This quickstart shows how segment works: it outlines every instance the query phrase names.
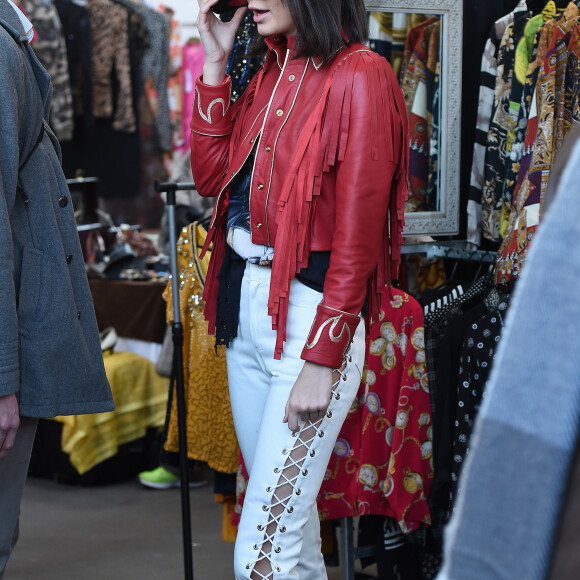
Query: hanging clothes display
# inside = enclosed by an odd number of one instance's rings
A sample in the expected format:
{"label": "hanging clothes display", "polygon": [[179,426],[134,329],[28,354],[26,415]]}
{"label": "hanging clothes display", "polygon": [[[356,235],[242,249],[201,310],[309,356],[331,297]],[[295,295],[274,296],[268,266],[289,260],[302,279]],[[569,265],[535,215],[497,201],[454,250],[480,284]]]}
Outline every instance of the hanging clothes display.
{"label": "hanging clothes display", "polygon": [[[115,4],[110,0],[90,0],[87,5],[90,14],[93,46],[93,71],[94,103],[93,111],[96,118],[113,118],[112,129],[131,133],[136,130],[136,126],[131,81],[131,72],[129,46],[128,14],[126,10]],[[118,91],[114,99],[112,77],[113,69],[117,80]]]}
{"label": "hanging clothes display", "polygon": [[[163,67],[163,47],[169,44],[167,16],[147,6],[127,0],[87,0],[91,32],[79,39],[79,23],[68,0],[56,0],[64,6],[67,14],[65,35],[69,52],[69,68],[80,62],[85,63],[87,51],[90,55],[91,69],[75,67],[75,87],[80,87],[75,94],[75,129],[73,141],[63,144],[63,169],[69,179],[79,174],[98,178],[98,193],[102,208],[113,217],[116,224],[128,223],[151,227],[157,226],[163,208],[153,185],[155,179],[163,180],[166,173],[163,163],[159,126],[167,127],[165,133],[171,138],[171,121],[168,115],[164,122],[144,99],[146,72],[158,68],[144,65],[145,60],[154,50],[159,55],[158,64],[159,72]],[[165,62],[160,78],[168,74],[169,63]],[[162,96],[167,96],[167,90],[160,90]],[[90,86],[90,99],[86,97]],[[147,19],[152,12],[156,15]]]}
{"label": "hanging clothes display", "polygon": [[410,14],[404,13],[371,12],[369,19],[369,42],[371,49],[382,55],[389,61],[397,77],[400,78],[400,74],[404,53],[407,35],[412,28],[419,24],[427,18],[425,15],[414,13]]}
{"label": "hanging clothes display", "polygon": [[495,243],[499,243],[499,232],[502,203],[502,196],[506,162],[506,149],[511,91],[515,57],[515,47],[523,34],[525,26],[530,17],[526,3],[522,0],[512,14],[511,20],[506,27],[498,49],[497,60],[497,73],[495,88],[494,102],[491,113],[484,168],[482,190],[481,227],[483,237]]}
{"label": "hanging clothes display", "polygon": [[[519,175],[522,165],[527,169],[529,165],[529,157],[531,150],[525,143],[528,137],[533,140],[536,132],[536,106],[532,107],[534,101],[539,68],[545,57],[550,37],[557,24],[557,8],[555,2],[550,0],[542,12],[542,21],[537,22],[539,29],[537,29],[531,45],[528,63],[517,63],[514,72],[526,68],[525,80],[521,95],[517,116],[516,128],[507,165],[506,178],[504,182],[503,205],[500,228],[500,233],[503,238],[507,228],[507,223],[510,213],[514,194],[519,182]],[[531,19],[526,28],[533,27]],[[530,110],[534,113],[530,119]],[[528,126],[534,126],[528,132]],[[533,33],[534,27],[528,33]]]}
{"label": "hanging clothes display", "polygon": [[431,140],[431,132],[433,128],[433,110],[438,107],[438,88],[434,85],[439,76],[435,74],[439,66],[439,52],[440,22],[438,18],[434,17],[422,22],[410,30],[407,36],[400,80],[409,116],[410,155],[409,160],[409,195],[405,205],[405,211],[410,212],[417,211],[434,210],[436,186],[429,184],[431,173],[431,180],[435,179],[437,164],[437,146]]}
{"label": "hanging clothes display", "polygon": [[392,289],[392,299],[387,292],[383,293],[379,322],[371,327],[363,379],[357,396],[337,439],[318,498],[318,510],[324,520],[359,515],[383,515],[395,518],[403,532],[408,533],[431,523],[427,501],[433,475],[432,452],[432,434],[429,393],[425,364],[423,314],[417,301],[407,294],[397,289]]}
{"label": "hanging clothes display", "polygon": [[33,49],[40,62],[51,76],[53,90],[50,117],[50,125],[59,140],[71,140],[73,135],[73,113],[71,85],[68,64],[67,51],[60,18],[57,10],[53,2],[42,0],[22,0],[22,6],[35,30]]}
{"label": "hanging clothes display", "polygon": [[[518,277],[525,262],[528,249],[542,216],[543,204],[554,156],[574,122],[580,119],[580,106],[576,97],[580,84],[580,75],[578,38],[580,34],[580,10],[578,1],[562,2],[549,1],[544,4],[520,1],[514,10],[495,23],[482,62],[482,75],[477,140],[474,148],[471,185],[467,209],[469,241],[479,245],[483,242],[492,243],[498,250],[495,277],[497,283],[504,284]],[[493,104],[490,98],[492,84],[495,90]],[[487,127],[485,146],[482,139]],[[539,11],[533,13],[530,6]]]}
{"label": "hanging clothes display", "polygon": [[151,49],[150,35],[144,18],[137,8],[136,4],[130,0],[111,0],[117,5],[123,8],[127,11],[128,21],[128,33],[132,92],[134,111],[138,130],[140,130],[140,107],[139,102],[143,93],[144,81],[142,73],[142,63],[146,53]]}
{"label": "hanging clothes display", "polygon": [[[181,32],[179,23],[174,17],[174,10],[161,4],[159,8],[168,18],[170,32],[168,74],[168,100],[169,104],[172,134],[172,151],[183,147],[183,141],[181,127],[183,112],[183,79],[182,54],[183,50],[181,36]],[[168,154],[166,161],[169,162],[170,157]]]}
{"label": "hanging clothes display", "polygon": [[513,24],[516,15],[528,10],[525,0],[521,0],[515,10],[511,12],[494,23],[485,47],[482,59],[477,120],[470,186],[467,205],[467,240],[477,246],[481,245],[482,225],[482,193],[484,182],[484,172],[486,151],[490,126],[495,100],[495,89],[498,67],[498,61],[501,42],[508,25]]}
{"label": "hanging clothes display", "polygon": [[576,96],[580,88],[580,68],[578,60],[580,49],[578,41],[580,18],[580,8],[572,1],[561,16],[556,19],[552,34],[547,33],[547,48],[544,59],[537,70],[536,90],[533,95],[524,144],[526,152],[531,151],[522,160],[507,222],[506,233],[499,251],[496,278],[498,282],[504,282],[518,276],[525,261],[529,245],[541,220],[543,200],[550,174],[554,153],[558,151],[574,120],[580,120],[580,104]]}
{"label": "hanging clothes display", "polygon": [[184,45],[182,49],[182,72],[183,110],[181,120],[181,137],[182,143],[179,149],[185,154],[190,148],[190,124],[193,106],[195,80],[202,74],[203,66],[205,59],[205,51],[199,39],[190,39]]}
{"label": "hanging clothes display", "polygon": [[[149,83],[151,88],[148,92],[148,96],[155,121],[155,127],[158,134],[159,145],[162,151],[172,151],[172,139],[171,116],[168,98],[169,59],[170,49],[170,24],[168,16],[142,3],[137,3],[135,7],[139,14],[144,18],[149,35],[150,46],[143,56],[141,73],[144,83]],[[122,0],[127,3],[131,0]]]}
{"label": "hanging clothes display", "polygon": [[530,18],[525,27],[523,36],[520,40],[516,49],[512,87],[507,122],[508,132],[506,146],[506,169],[503,187],[501,215],[501,219],[499,231],[500,237],[505,236],[506,227],[514,191],[518,181],[519,163],[521,156],[517,151],[522,145],[526,135],[524,117],[520,116],[520,112],[525,112],[526,116],[529,111],[528,105],[524,108],[523,99],[530,100],[525,95],[527,74],[530,62],[534,62],[537,48],[535,41],[541,27],[556,16],[557,10],[554,1],[549,1],[540,14]]}
{"label": "hanging clothes display", "polygon": [[[172,138],[172,131],[169,105],[160,108],[167,113],[164,117],[159,117],[157,90],[150,91],[149,87],[155,86],[151,76],[147,76],[145,63],[152,51],[167,49],[167,54],[165,78],[168,83],[169,75],[169,22],[167,14],[159,14],[167,21],[164,29],[161,19],[145,17],[152,9],[141,3],[133,4],[132,0],[115,0],[128,8],[132,5],[141,22],[147,38],[147,43],[143,48],[140,58],[134,66],[136,72],[135,76],[139,78],[139,98],[138,105],[139,119],[141,168],[139,196],[130,203],[138,223],[156,227],[164,208],[154,186],[155,180],[167,181],[168,172],[165,166],[164,154],[166,153],[161,144],[161,135],[166,135],[166,139]],[[162,23],[159,29],[152,26],[156,22]],[[168,84],[161,96],[167,95]]]}
{"label": "hanging clothes display", "polygon": [[407,212],[436,210],[438,206],[438,182],[440,87],[440,52],[441,24],[438,17],[429,18],[422,14],[389,13],[371,12],[369,18],[369,46],[388,60],[396,73],[404,94],[410,121],[410,156],[409,195],[404,207]]}
{"label": "hanging clothes display", "polygon": [[94,126],[93,103],[92,44],[92,36],[90,18],[90,14],[86,6],[82,6],[70,0],[54,0],[54,5],[58,12],[62,25],[62,30],[66,44],[68,68],[72,94],[72,106],[74,123],[82,123],[90,133]]}
{"label": "hanging clothes display", "polygon": [[425,69],[427,93],[427,119],[429,142],[428,181],[426,195],[426,209],[433,211],[439,208],[438,192],[439,184],[439,169],[440,125],[441,97],[440,72],[441,64],[440,60],[441,22],[437,21],[432,27],[428,49],[428,55]]}
{"label": "hanging clothes display", "polygon": [[[224,347],[215,348],[214,337],[208,334],[207,323],[204,319],[202,294],[210,256],[207,252],[202,260],[199,257],[207,232],[195,222],[182,230],[178,242],[178,264],[181,319],[183,324],[185,405],[187,421],[187,451],[190,458],[206,462],[211,468],[224,473],[236,473],[238,466],[238,448],[230,405]],[[170,452],[179,451],[176,399],[172,399],[165,449]],[[163,295],[167,303],[168,324],[173,322],[172,286],[170,281]]]}
{"label": "hanging clothes display", "polygon": [[76,81],[83,89],[75,93],[75,127],[73,140],[62,145],[63,169],[69,179],[79,175],[98,178],[98,195],[102,198],[133,198],[139,195],[139,185],[141,176],[140,135],[138,128],[137,100],[134,93],[138,82],[134,77],[135,71],[132,65],[139,52],[131,52],[130,48],[133,37],[129,10],[111,0],[88,0],[86,5],[90,22],[90,49],[85,44],[86,40],[73,42],[77,29],[72,18],[67,18],[67,36],[72,38],[68,44],[69,52],[80,51],[72,62],[83,62],[89,52],[91,56],[90,78],[86,81],[92,89],[90,97],[86,96],[85,75],[87,67],[75,73]]}
{"label": "hanging clothes display", "polygon": [[[460,359],[464,344],[469,344],[468,330],[474,330],[472,326],[489,313],[491,307],[495,307],[495,301],[487,301],[483,300],[490,292],[494,292],[489,276],[483,276],[473,283],[459,296],[436,308],[429,307],[425,317],[425,346],[428,381],[431,397],[431,407],[433,427],[434,478],[430,496],[430,505],[435,534],[440,537],[450,513],[453,463],[453,443],[456,431],[455,423],[458,411],[458,384],[461,367]],[[471,377],[476,383],[462,379],[461,388],[473,390],[480,382],[474,373]]]}
{"label": "hanging clothes display", "polygon": [[509,296],[508,289],[495,287],[492,282],[492,276],[489,272],[470,283],[449,281],[437,288],[427,290],[417,298],[423,308],[424,320],[426,383],[429,387],[429,398],[431,418],[433,479],[428,499],[431,525],[409,535],[410,545],[418,545],[417,556],[421,563],[421,572],[412,580],[434,580],[442,564],[443,534],[452,510],[462,465],[469,452],[472,427],[482,401],[496,348],[499,343]]}
{"label": "hanging clothes display", "polygon": [[469,450],[473,425],[481,404],[497,347],[499,343],[509,302],[509,295],[494,288],[482,299],[488,312],[471,324],[464,336],[459,362],[457,381],[457,393],[452,448],[452,455],[450,503],[454,505],[462,466]]}

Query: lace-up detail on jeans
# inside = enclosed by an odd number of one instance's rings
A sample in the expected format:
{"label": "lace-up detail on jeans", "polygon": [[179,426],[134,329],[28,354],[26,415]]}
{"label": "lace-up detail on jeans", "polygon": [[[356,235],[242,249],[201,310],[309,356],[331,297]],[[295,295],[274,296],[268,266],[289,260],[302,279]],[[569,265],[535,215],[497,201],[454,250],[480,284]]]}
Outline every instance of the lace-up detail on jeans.
{"label": "lace-up detail on jeans", "polygon": [[264,531],[264,536],[261,544],[256,544],[252,547],[258,552],[253,563],[247,564],[246,569],[253,569],[250,578],[254,580],[270,580],[274,578],[274,574],[282,571],[273,560],[283,549],[275,543],[278,534],[285,534],[286,528],[282,522],[284,516],[294,511],[291,501],[293,497],[301,495],[300,481],[309,476],[307,463],[316,457],[316,450],[312,448],[316,440],[324,437],[324,423],[332,417],[332,401],[340,399],[340,394],[335,391],[341,380],[346,380],[346,376],[342,371],[337,369],[340,378],[333,384],[332,399],[326,414],[315,422],[307,421],[301,429],[293,434],[295,442],[291,449],[282,449],[281,453],[286,459],[283,467],[275,467],[274,472],[280,476],[275,488],[268,487],[265,492],[272,493],[270,505],[263,505],[261,510],[268,514],[267,524],[258,526],[258,531]]}

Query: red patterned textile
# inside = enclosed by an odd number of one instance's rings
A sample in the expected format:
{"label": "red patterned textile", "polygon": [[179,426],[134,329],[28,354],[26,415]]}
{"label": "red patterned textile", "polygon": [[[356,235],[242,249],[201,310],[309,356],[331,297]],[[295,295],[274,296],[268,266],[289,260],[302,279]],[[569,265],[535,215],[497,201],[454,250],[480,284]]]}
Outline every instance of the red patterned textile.
{"label": "red patterned textile", "polygon": [[379,321],[371,327],[365,370],[358,394],[337,440],[318,499],[318,507],[323,519],[360,515],[384,515],[396,518],[405,533],[431,523],[427,500],[433,477],[432,432],[430,401],[425,363],[423,313],[417,301],[402,291],[392,288],[392,299],[388,293],[383,293]]}

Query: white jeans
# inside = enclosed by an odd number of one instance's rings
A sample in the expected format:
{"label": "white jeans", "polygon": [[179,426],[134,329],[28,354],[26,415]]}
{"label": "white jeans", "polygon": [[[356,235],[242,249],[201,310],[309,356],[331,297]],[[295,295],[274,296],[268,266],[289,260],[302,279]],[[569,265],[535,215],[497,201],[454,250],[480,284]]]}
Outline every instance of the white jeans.
{"label": "white jeans", "polygon": [[364,323],[359,324],[328,408],[325,417],[315,423],[305,422],[298,433],[292,433],[282,420],[290,391],[304,363],[300,356],[322,295],[294,279],[291,284],[286,332],[287,338],[281,360],[274,360],[275,335],[267,309],[271,269],[247,263],[242,284],[238,335],[226,351],[229,387],[236,433],[250,478],[246,494],[235,547],[234,566],[236,579],[277,579],[322,580],[327,578],[321,550],[320,528],[316,504],[316,499],[334,444],[359,387],[364,361]]}

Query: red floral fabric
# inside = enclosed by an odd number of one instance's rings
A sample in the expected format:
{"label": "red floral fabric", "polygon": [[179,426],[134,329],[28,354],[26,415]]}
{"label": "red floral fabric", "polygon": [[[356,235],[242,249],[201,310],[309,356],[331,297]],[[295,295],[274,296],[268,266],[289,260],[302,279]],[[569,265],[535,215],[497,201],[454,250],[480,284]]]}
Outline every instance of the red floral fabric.
{"label": "red floral fabric", "polygon": [[433,477],[432,428],[429,391],[425,363],[423,313],[417,301],[406,293],[393,288],[391,297],[387,292],[382,295],[380,320],[371,327],[365,367],[359,391],[335,445],[318,498],[318,505],[322,520],[359,515],[383,515],[396,518],[404,532],[410,532],[431,522],[427,500]]}

